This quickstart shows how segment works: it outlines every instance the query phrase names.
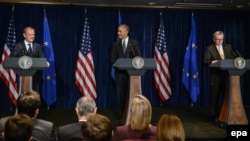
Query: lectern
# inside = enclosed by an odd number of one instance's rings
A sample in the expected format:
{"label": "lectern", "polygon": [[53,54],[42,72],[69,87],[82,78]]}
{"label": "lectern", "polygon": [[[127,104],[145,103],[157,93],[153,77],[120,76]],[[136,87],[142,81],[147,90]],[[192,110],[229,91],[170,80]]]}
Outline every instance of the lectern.
{"label": "lectern", "polygon": [[154,59],[152,58],[145,58],[137,57],[133,58],[121,58],[116,61],[112,66],[121,70],[127,70],[128,74],[130,75],[129,88],[129,96],[126,103],[125,109],[123,114],[122,123],[128,124],[128,119],[130,115],[130,110],[129,112],[130,107],[130,103],[132,98],[136,95],[141,94],[141,78],[140,76],[144,74],[147,70],[154,69],[156,68],[156,63]]}
{"label": "lectern", "polygon": [[[215,67],[228,72],[229,76],[229,80],[226,83],[225,97],[224,98],[222,107],[218,120],[223,123],[229,125],[246,125],[248,124],[248,120],[246,116],[242,101],[241,95],[240,82],[240,77],[245,71],[250,69],[250,60],[246,60],[241,57],[239,57],[235,59],[229,59],[221,60],[216,63],[209,65],[209,67]],[[224,124],[220,125],[223,126],[223,125]]]}
{"label": "lectern", "polygon": [[23,56],[19,58],[14,57],[8,58],[5,59],[3,66],[6,69],[11,69],[15,70],[18,76],[20,76],[19,85],[19,93],[23,91],[23,89],[27,90],[31,90],[32,88],[32,79],[29,79],[34,75],[37,70],[41,70],[47,68],[48,68],[47,62],[46,58],[32,58],[27,56]]}

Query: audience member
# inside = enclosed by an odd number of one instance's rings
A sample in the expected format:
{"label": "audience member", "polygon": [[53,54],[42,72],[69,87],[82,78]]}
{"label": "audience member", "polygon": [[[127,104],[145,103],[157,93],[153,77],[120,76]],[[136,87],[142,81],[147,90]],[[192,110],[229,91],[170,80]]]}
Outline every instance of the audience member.
{"label": "audience member", "polygon": [[32,137],[33,123],[30,117],[25,114],[18,114],[14,116],[9,117],[5,124],[3,135],[5,141],[31,141]]}
{"label": "audience member", "polygon": [[91,113],[96,113],[96,109],[97,110],[95,101],[90,97],[82,97],[77,101],[75,110],[78,118],[78,122],[77,123],[73,123],[65,125],[59,127],[59,141],[64,141],[79,140],[83,140],[83,137],[81,131],[81,127],[82,123],[86,122],[86,116]]}
{"label": "audience member", "polygon": [[151,123],[150,125],[152,113],[152,109],[151,105],[149,101],[145,96],[141,95],[137,95],[132,99],[130,109],[129,125],[119,126],[115,129],[113,140],[116,141],[126,140],[133,139],[155,139],[156,133],[156,126],[152,126]]}
{"label": "audience member", "polygon": [[112,137],[112,125],[110,119],[102,115],[98,114],[96,114],[92,113],[87,116],[87,121],[82,124],[82,129],[81,127],[83,137],[85,141],[111,141]]}
{"label": "audience member", "polygon": [[157,141],[185,141],[185,134],[183,125],[181,120],[176,115],[170,114],[166,114],[162,115],[157,125],[157,131],[156,135]]}
{"label": "audience member", "polygon": [[[40,95],[35,91],[28,91],[30,92],[26,92],[20,95],[17,100],[17,110],[19,114],[26,114],[30,117],[31,117],[34,124],[33,128],[32,135],[33,140],[40,141],[52,141],[57,140],[57,137],[54,128],[54,124],[51,122],[45,120],[39,119],[37,119],[38,114],[39,112],[39,108],[41,104],[41,102]],[[5,117],[1,119],[0,120],[0,130],[1,132],[3,128],[5,123],[9,117]]]}

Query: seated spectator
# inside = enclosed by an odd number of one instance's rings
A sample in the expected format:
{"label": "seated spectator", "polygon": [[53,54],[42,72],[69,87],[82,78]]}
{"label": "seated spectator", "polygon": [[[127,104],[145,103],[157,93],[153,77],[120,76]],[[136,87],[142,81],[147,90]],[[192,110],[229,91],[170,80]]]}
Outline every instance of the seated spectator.
{"label": "seated spectator", "polygon": [[14,116],[9,117],[5,124],[3,135],[5,141],[31,141],[32,137],[33,123],[30,117],[24,114],[18,114]]}
{"label": "seated spectator", "polygon": [[78,118],[78,122],[77,123],[73,123],[65,125],[59,127],[59,133],[58,131],[59,137],[59,141],[66,141],[79,140],[83,140],[83,137],[81,131],[81,126],[83,122],[86,122],[86,116],[91,113],[96,113],[96,109],[97,110],[95,101],[90,97],[83,97],[79,98],[76,104],[76,106],[75,110]]}
{"label": "seated spectator", "polygon": [[113,140],[116,141],[126,140],[137,139],[155,139],[156,133],[156,126],[153,126],[150,124],[151,120],[152,113],[152,109],[151,105],[149,101],[145,96],[141,95],[137,95],[132,99],[130,109],[130,114],[129,121],[128,125],[122,126],[118,126],[115,131],[114,134]]}
{"label": "seated spectator", "polygon": [[102,115],[98,114],[96,114],[92,113],[87,116],[87,121],[82,124],[82,129],[81,127],[83,137],[85,141],[111,141],[112,137],[112,125],[110,119]]}
{"label": "seated spectator", "polygon": [[170,114],[166,114],[162,115],[157,125],[157,141],[185,141],[185,134],[183,125],[181,120],[176,115]]}
{"label": "seated spectator", "polygon": [[[37,117],[39,112],[39,108],[41,104],[41,101],[40,96],[37,92],[33,91],[28,91],[30,92],[26,92],[20,95],[17,100],[17,110],[19,114],[26,114],[30,117],[31,117],[34,124],[33,128],[32,135],[33,140],[38,141],[52,141],[57,140],[56,134],[54,128],[54,124],[51,122],[44,120],[35,118]],[[2,131],[5,123],[9,117],[5,117],[0,119],[0,131]]]}

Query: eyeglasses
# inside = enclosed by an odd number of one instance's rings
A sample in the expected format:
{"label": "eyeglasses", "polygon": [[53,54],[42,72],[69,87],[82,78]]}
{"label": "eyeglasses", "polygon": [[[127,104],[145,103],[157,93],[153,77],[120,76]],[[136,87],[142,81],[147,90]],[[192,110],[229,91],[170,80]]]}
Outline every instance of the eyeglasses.
{"label": "eyeglasses", "polygon": [[214,39],[217,41],[223,41],[225,39]]}

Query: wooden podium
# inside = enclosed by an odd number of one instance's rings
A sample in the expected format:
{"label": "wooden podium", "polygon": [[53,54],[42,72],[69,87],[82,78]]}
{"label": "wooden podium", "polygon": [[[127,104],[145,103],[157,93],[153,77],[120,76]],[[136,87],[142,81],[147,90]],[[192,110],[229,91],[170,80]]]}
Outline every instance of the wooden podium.
{"label": "wooden podium", "polygon": [[246,116],[242,101],[241,94],[240,80],[240,76],[247,70],[250,69],[250,60],[245,60],[243,68],[237,68],[235,62],[237,58],[235,59],[230,59],[220,60],[219,62],[209,65],[209,67],[216,67],[228,72],[229,76],[227,82],[226,80],[225,94],[221,111],[218,120],[223,123],[221,126],[224,124],[231,125],[246,125],[248,124],[248,120]]}
{"label": "wooden podium", "polygon": [[[146,58],[137,57],[133,58],[121,58],[116,61],[112,66],[121,70],[127,70],[128,74],[130,75],[129,86],[129,95],[126,104],[125,109],[123,114],[122,123],[126,124],[126,125],[128,124],[128,120],[130,115],[130,110],[129,112],[130,107],[130,103],[132,98],[136,95],[142,94],[141,93],[141,75],[143,75],[147,70],[156,68],[156,63],[154,59],[152,58]],[[143,64],[139,68],[135,67],[135,65],[137,58],[141,58],[143,60]]]}
{"label": "wooden podium", "polygon": [[48,68],[47,62],[46,58],[32,58],[27,56],[23,56],[19,58],[14,57],[8,58],[5,59],[3,66],[6,69],[11,69],[15,70],[18,76],[20,76],[19,81],[19,94],[25,91],[33,90],[32,89],[32,77],[35,73],[37,70],[41,70],[47,68]]}

